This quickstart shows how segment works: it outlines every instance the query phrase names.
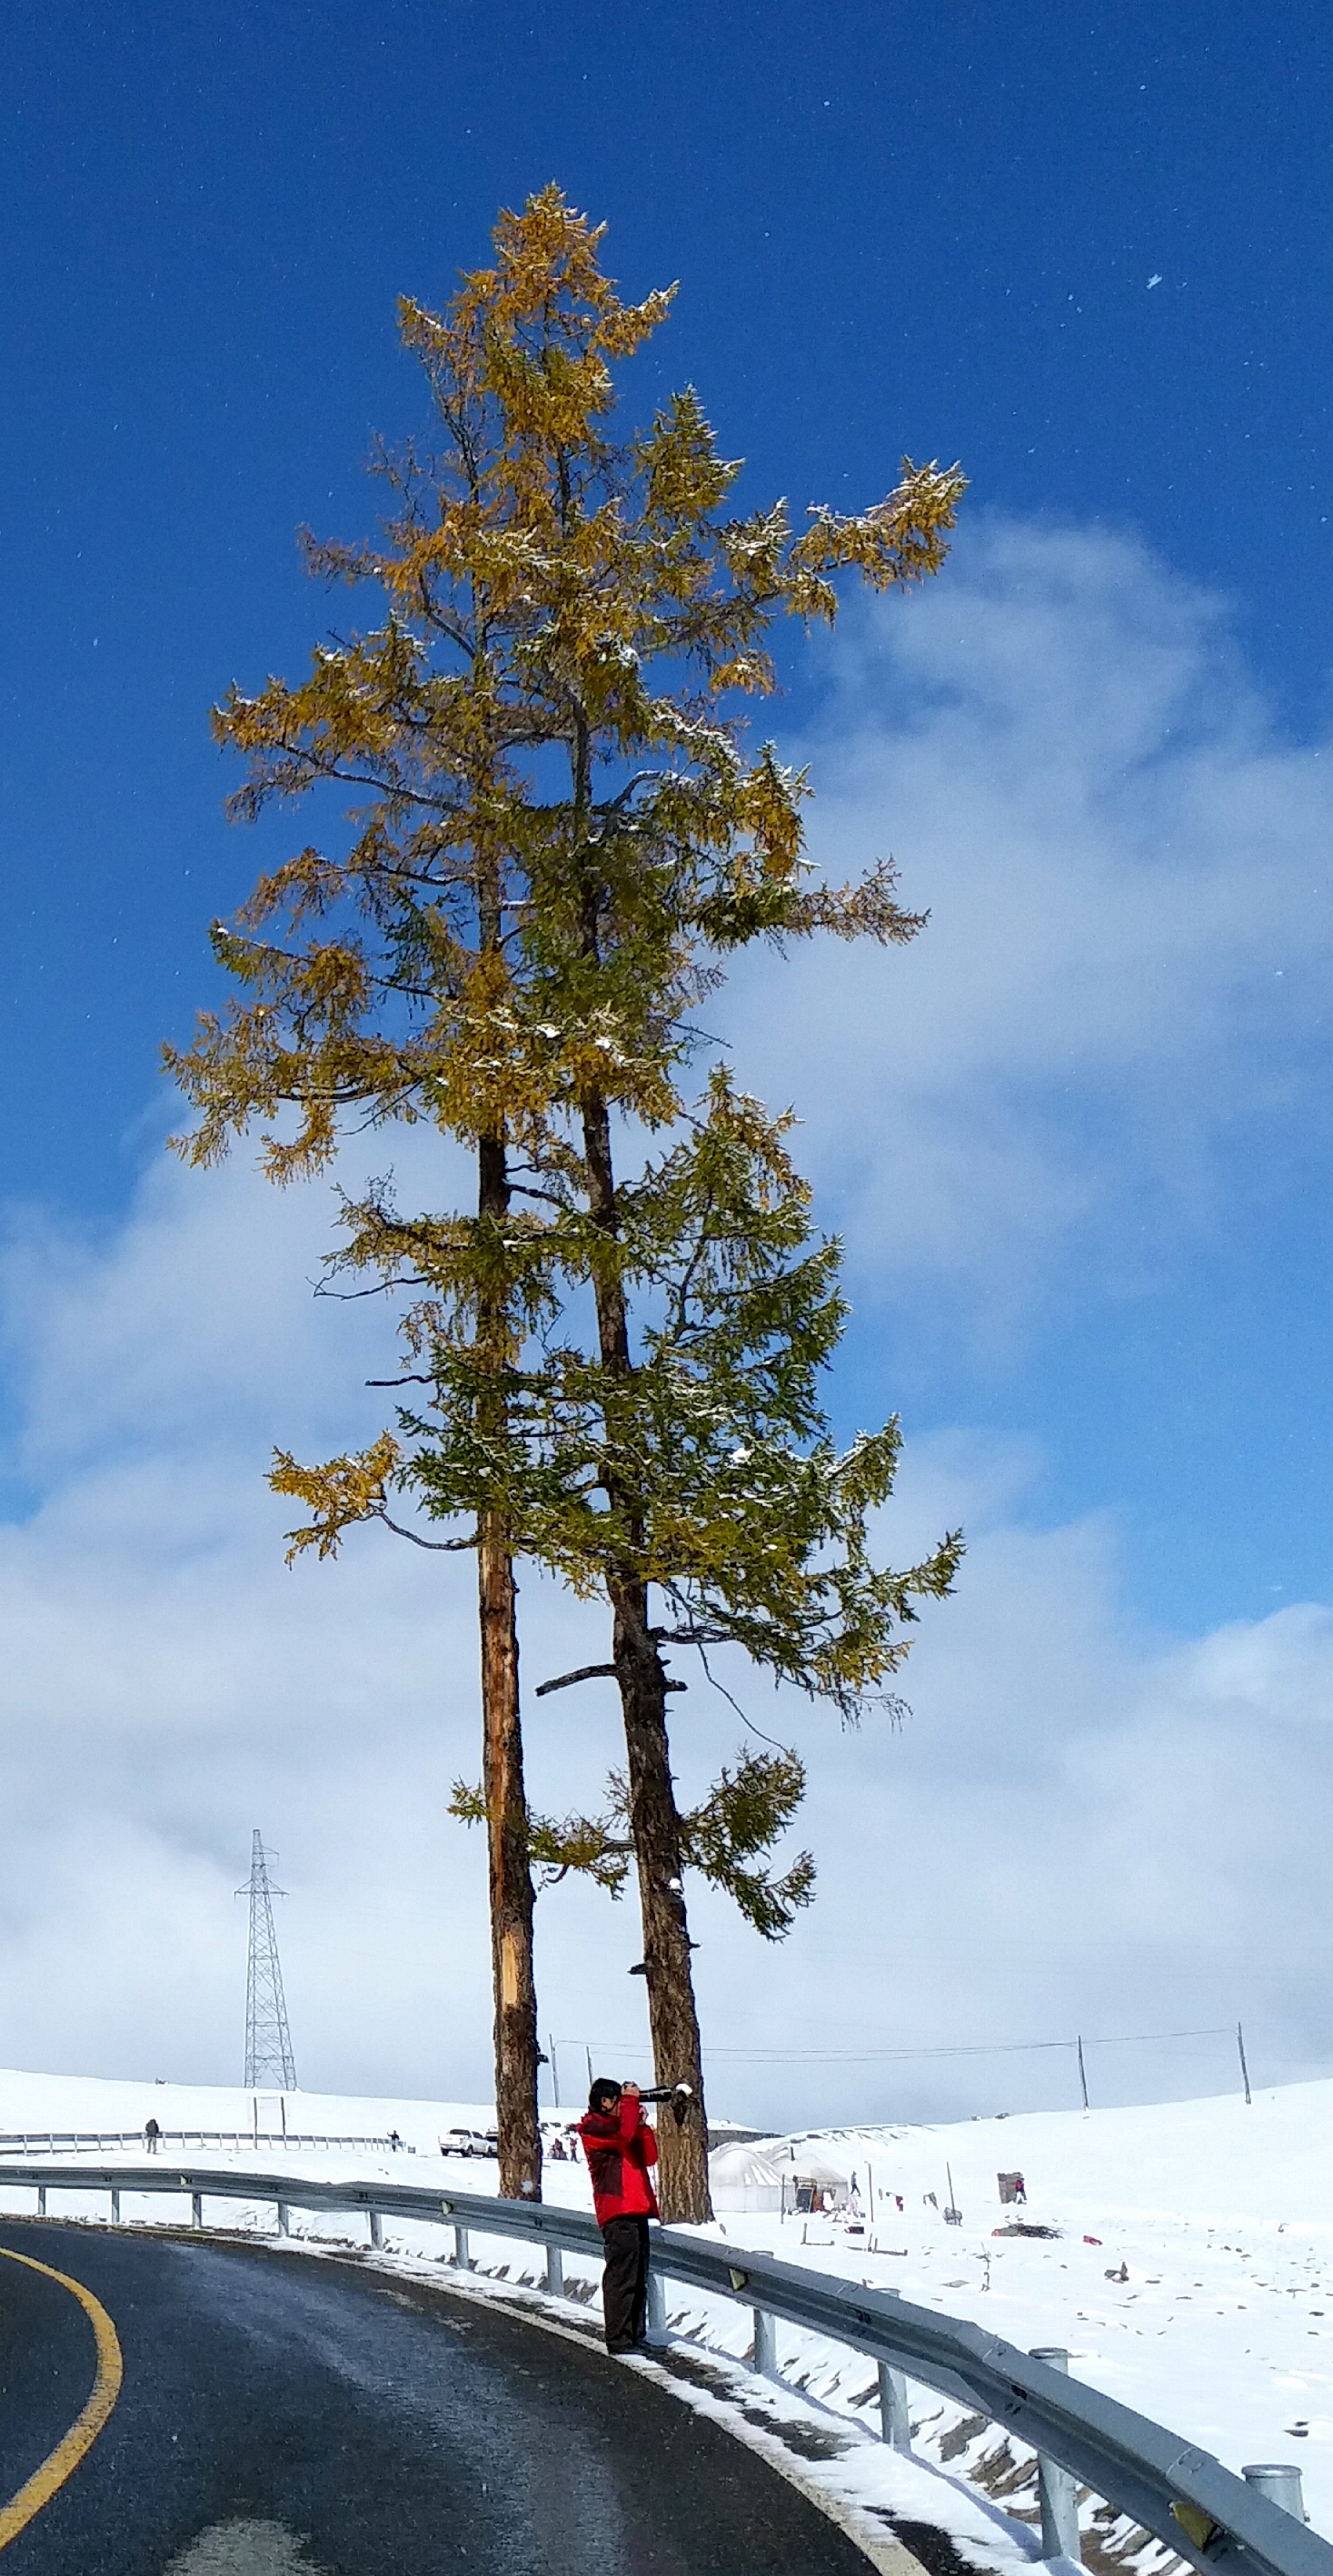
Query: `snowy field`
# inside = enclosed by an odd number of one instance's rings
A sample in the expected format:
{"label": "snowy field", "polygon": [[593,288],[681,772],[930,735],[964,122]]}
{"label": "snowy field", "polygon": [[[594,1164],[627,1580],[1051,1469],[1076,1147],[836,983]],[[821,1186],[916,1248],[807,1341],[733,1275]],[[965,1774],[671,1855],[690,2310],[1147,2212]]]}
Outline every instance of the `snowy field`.
{"label": "snowy field", "polygon": [[[792,2182],[816,2167],[858,2189],[863,2217],[724,2209],[708,2234],[901,2292],[912,2301],[978,2322],[1017,2345],[1067,2344],[1073,2373],[1209,2449],[1233,2470],[1252,2460],[1289,2460],[1300,2466],[1314,2526],[1333,2534],[1333,2081],[1256,2094],[1128,2110],[1038,2114],[944,2126],[812,2131],[768,2142],[757,2152]],[[1031,2461],[924,2389],[911,2391],[918,2464],[895,2462],[864,2435],[878,2429],[871,2366],[835,2346],[779,2325],[778,2360],[789,2394],[765,2391],[761,2408],[776,2426],[811,2408],[839,2439],[818,2471],[840,2494],[876,2510],[936,2521],[979,2563],[1013,2568],[1034,2554],[1035,2482]],[[450,2129],[491,2126],[491,2106],[297,2095],[286,2097],[290,2127],[379,2137],[396,2128],[410,2153],[287,2151],[290,2171],[495,2189],[494,2162],[439,2160],[438,2139]],[[151,2113],[163,2129],[250,2129],[254,2097],[238,2088],[193,2088],[0,2073],[0,2130],[139,2129]],[[667,2289],[674,2332],[715,2355],[734,2381],[752,2343],[748,2310]],[[537,2281],[538,2261],[502,2239],[474,2239],[481,2296]],[[1087,2499],[1088,2561],[1105,2569],[1145,2558],[1140,2537]],[[388,2259],[434,2268],[451,2247],[440,2229],[385,2227]],[[545,2173],[548,2200],[591,2206],[582,2165],[550,2162]],[[126,2219],[180,2223],[173,2203],[125,2198]],[[272,2208],[244,2205],[214,2220],[271,2232]],[[319,2220],[319,2239],[365,2244],[362,2223]],[[1024,2173],[1027,2205],[1001,2207],[999,2171]],[[596,2280],[567,2257],[567,2283],[587,2314]],[[95,2204],[51,2194],[51,2214],[92,2216]],[[31,2211],[31,2191],[0,2193],[0,2209]],[[277,2096],[260,2096],[261,2126],[276,2127]],[[946,2223],[950,2172],[961,2225]],[[233,2167],[254,2149],[225,2149],[219,2160]],[[293,2212],[293,2227],[314,2238],[317,2224]],[[997,2234],[1017,2222],[1050,2235]]]}

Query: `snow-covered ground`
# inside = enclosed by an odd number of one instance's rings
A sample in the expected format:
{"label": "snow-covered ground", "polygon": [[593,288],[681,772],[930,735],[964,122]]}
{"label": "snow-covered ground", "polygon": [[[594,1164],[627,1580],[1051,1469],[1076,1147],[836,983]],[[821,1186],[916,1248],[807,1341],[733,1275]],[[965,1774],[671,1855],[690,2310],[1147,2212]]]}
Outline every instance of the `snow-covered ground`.
{"label": "snow-covered ground", "polygon": [[[857,2184],[866,2216],[858,2234],[843,2219],[763,2212],[722,2215],[708,2232],[840,2275],[897,2287],[910,2300],[977,2321],[1019,2346],[1066,2344],[1073,2372],[1212,2451],[1234,2470],[1255,2459],[1297,2462],[1314,2526],[1333,2534],[1333,2081],[1256,2094],[1128,2110],[1036,2114],[946,2126],[815,2131],[769,2142],[763,2152],[796,2176],[815,2158]],[[846,2497],[952,2529],[969,2556],[1015,2567],[1034,2544],[1008,2517],[1036,2518],[1032,2468],[995,2434],[923,2390],[911,2392],[920,2468],[895,2463],[849,2428],[876,2429],[872,2369],[856,2356],[780,2325],[779,2364],[791,2394],[763,2399],[774,2421],[812,2404],[851,2437],[819,2471]],[[151,2112],[162,2128],[250,2128],[253,2098],[245,2091],[0,2074],[0,2130],[140,2128]],[[490,2106],[300,2096],[288,2096],[288,2123],[307,2131],[380,2136],[395,2128],[415,2154],[290,2153],[292,2170],[426,2181],[441,2173],[437,2140],[452,2127],[490,2126]],[[668,2290],[675,2332],[742,2366],[752,2337],[748,2310]],[[473,2250],[497,2289],[537,2278],[538,2263],[499,2238],[476,2240]],[[448,2249],[435,2228],[386,2228],[390,2256],[432,2268]],[[1100,2517],[1091,2498],[1083,2511],[1103,2565],[1138,2554],[1127,2526]],[[582,2165],[547,2162],[547,2198],[589,2207]],[[456,2189],[494,2190],[495,2164],[473,2161],[444,2168]],[[996,2175],[1017,2168],[1026,2176],[1027,2206],[1001,2207]],[[588,2304],[596,2278],[567,2261],[569,2287]],[[168,2204],[125,2200],[125,2218],[167,2217]],[[0,2193],[0,2209],[31,2209],[31,2194]],[[273,2212],[255,2206],[240,2221],[270,2230]],[[1057,2231],[1046,2237],[996,2233],[1015,2223]],[[962,2225],[946,2224],[949,2170]],[[364,2231],[351,2218],[337,2232],[360,2244]]]}

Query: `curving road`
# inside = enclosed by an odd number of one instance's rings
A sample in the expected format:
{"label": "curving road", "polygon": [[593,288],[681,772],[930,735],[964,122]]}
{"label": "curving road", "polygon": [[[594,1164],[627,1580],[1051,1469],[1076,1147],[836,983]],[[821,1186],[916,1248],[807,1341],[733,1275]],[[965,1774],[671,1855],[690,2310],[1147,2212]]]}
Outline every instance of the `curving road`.
{"label": "curving road", "polygon": [[867,2561],[840,2530],[729,2435],[590,2343],[550,2336],[501,2309],[340,2261],[314,2262],[261,2249],[9,2221],[0,2227],[0,2551],[4,2576],[850,2576],[866,2576]]}

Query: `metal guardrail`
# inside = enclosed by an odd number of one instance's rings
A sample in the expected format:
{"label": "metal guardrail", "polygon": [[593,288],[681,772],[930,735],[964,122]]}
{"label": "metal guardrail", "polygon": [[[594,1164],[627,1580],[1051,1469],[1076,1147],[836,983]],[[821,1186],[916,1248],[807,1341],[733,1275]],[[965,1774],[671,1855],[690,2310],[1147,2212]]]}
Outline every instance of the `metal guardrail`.
{"label": "metal guardrail", "polygon": [[[393,2150],[390,2136],[342,2135],[309,2133],[286,2128],[281,2131],[225,2130],[211,2124],[173,2131],[158,2129],[159,2145],[253,2148],[263,2146],[290,2149],[320,2148]],[[143,2124],[129,2131],[63,2132],[35,2130],[0,2134],[0,2155],[68,2152],[105,2148],[145,2148],[146,2134]],[[415,2154],[416,2150],[400,2142],[398,2151]]]}
{"label": "metal guardrail", "polygon": [[[1246,2571],[1246,2576],[1333,2576],[1333,2548],[1299,2519],[1299,2473],[1286,2464],[1257,2467],[1237,2478],[1206,2451],[1067,2374],[1067,2355],[1048,2348],[1028,2355],[974,2324],[918,2308],[890,2290],[877,2290],[663,2227],[654,2234],[651,2322],[663,2328],[665,2279],[750,2306],[755,2314],[755,2368],[775,2374],[774,2319],[816,2332],[870,2357],[879,2367],[883,2438],[905,2449],[909,2437],[904,2380],[909,2378],[977,2411],[1038,2453],[1043,2557],[1079,2555],[1075,2486],[1084,2485],[1144,2526],[1198,2571]],[[581,2212],[379,2180],[326,2182],[290,2174],[221,2172],[161,2157],[135,2166],[0,2163],[0,2188],[33,2187],[44,2215],[49,2191],[108,2190],[115,2224],[124,2192],[189,2195],[193,2226],[202,2229],[204,2199],[274,2202],[282,2235],[291,2210],[365,2213],[372,2245],[381,2244],[385,2217],[453,2225],[457,2266],[472,2269],[471,2237],[515,2238],[547,2248],[547,2288],[561,2291],[561,2254],[569,2250],[600,2264],[603,2248],[595,2219]]]}

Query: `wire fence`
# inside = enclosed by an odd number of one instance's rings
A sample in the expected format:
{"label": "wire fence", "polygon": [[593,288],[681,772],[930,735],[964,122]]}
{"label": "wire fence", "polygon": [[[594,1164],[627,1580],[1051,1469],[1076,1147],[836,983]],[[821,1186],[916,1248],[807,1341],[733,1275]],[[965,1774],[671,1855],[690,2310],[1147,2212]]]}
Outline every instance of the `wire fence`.
{"label": "wire fence", "polygon": [[[1132,2047],[1160,2047],[1224,2040],[1235,2053],[1238,2086],[1248,2104],[1251,2092],[1243,2029],[1239,2020],[1232,2024],[1151,2033],[1087,2034],[1027,2040],[988,2040],[906,2046],[860,2045],[780,2046],[709,2046],[705,2063],[723,2069],[865,2067],[1060,2054],[1069,2060],[1074,2081],[1070,2091],[1086,2110],[1094,2106],[1086,2067],[1092,2050]],[[591,2083],[595,2058],[631,2063],[644,2057],[644,2042],[593,2040],[551,2041],[548,2046],[559,2108],[559,2050],[576,2050],[586,2063]]]}

